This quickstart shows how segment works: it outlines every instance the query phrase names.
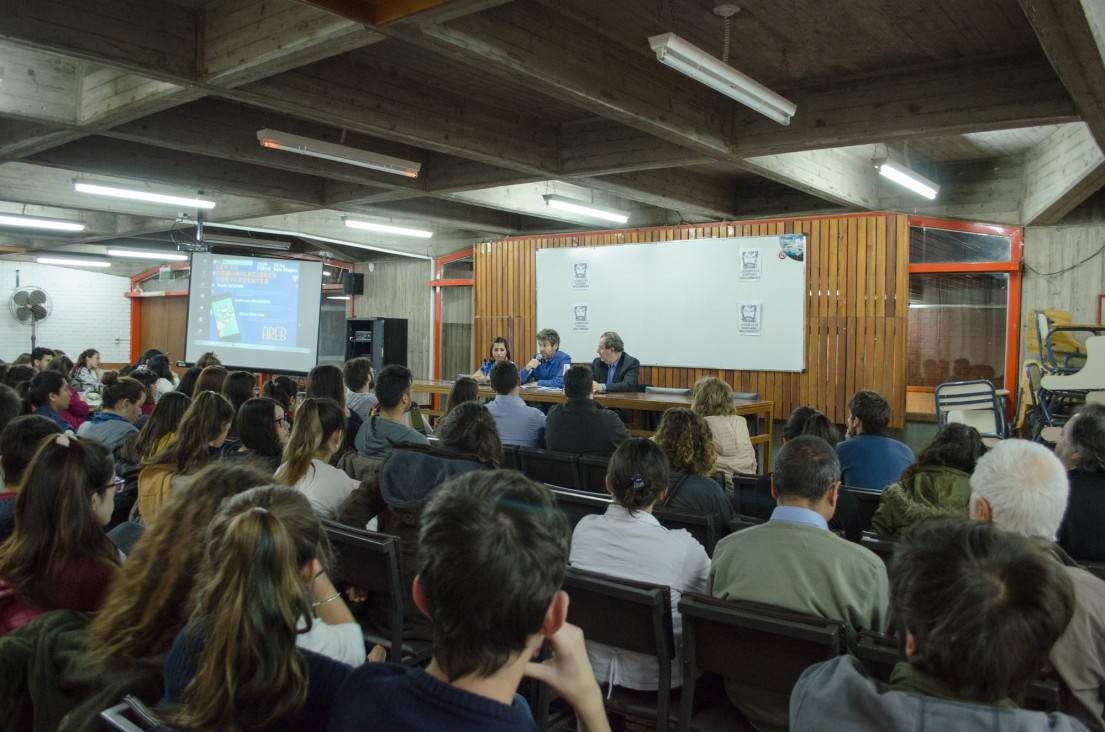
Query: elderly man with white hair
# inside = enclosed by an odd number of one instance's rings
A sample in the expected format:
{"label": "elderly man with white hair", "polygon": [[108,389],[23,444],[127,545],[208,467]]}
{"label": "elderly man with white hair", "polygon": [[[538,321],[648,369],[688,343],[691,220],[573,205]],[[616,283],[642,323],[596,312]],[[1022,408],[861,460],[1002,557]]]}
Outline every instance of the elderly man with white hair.
{"label": "elderly man with white hair", "polygon": [[1105,561],[1105,533],[1100,529],[1105,519],[1105,404],[1087,404],[1065,424],[1055,450],[1056,455],[1061,459],[1068,470],[1070,489],[1067,511],[1059,530],[1058,543],[1075,560]]}
{"label": "elderly man with white hair", "polygon": [[1000,529],[1046,542],[1055,560],[1064,565],[1075,589],[1075,611],[1067,628],[1051,650],[1049,660],[1072,693],[1070,713],[1092,729],[1105,730],[1102,714],[1105,707],[1105,583],[1077,565],[1054,542],[1067,505],[1069,490],[1066,467],[1054,454],[1042,445],[1028,441],[1011,439],[1000,442],[980,458],[970,480],[972,492],[970,510],[972,519],[992,522]]}

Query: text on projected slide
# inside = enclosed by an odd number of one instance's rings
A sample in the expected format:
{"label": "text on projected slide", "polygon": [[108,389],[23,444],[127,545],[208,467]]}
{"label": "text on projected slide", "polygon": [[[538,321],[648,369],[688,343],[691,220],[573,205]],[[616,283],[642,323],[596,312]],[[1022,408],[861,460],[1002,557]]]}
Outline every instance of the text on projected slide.
{"label": "text on projected slide", "polygon": [[300,266],[299,262],[227,258],[213,260],[209,282],[200,281],[199,298],[210,298],[210,321],[206,329],[208,339],[197,341],[200,345],[300,352],[307,353],[310,348],[297,346],[298,306],[298,291],[300,284]]}

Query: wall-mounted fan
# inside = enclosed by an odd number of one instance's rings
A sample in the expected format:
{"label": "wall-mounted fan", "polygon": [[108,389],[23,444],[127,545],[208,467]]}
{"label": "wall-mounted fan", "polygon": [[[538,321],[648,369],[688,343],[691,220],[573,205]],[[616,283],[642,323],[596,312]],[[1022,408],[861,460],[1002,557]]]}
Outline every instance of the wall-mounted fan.
{"label": "wall-mounted fan", "polygon": [[14,290],[9,299],[9,309],[12,316],[17,322],[31,327],[31,350],[36,347],[36,332],[38,324],[48,318],[52,310],[52,304],[49,296],[43,289],[33,286],[27,286]]}

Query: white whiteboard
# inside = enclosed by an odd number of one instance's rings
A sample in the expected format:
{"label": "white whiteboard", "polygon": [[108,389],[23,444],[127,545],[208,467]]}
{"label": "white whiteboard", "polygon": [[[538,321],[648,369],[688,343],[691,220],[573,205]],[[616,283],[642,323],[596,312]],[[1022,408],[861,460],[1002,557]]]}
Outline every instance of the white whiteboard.
{"label": "white whiteboard", "polygon": [[[537,277],[537,329],[552,328],[561,336],[561,347],[577,364],[593,360],[600,335],[610,329],[622,336],[626,352],[651,366],[774,371],[802,371],[805,367],[805,314],[808,297],[804,234],[778,236],[721,238],[656,243],[539,249],[536,253]],[[758,336],[753,318],[758,303]],[[534,346],[517,344],[518,352]]]}

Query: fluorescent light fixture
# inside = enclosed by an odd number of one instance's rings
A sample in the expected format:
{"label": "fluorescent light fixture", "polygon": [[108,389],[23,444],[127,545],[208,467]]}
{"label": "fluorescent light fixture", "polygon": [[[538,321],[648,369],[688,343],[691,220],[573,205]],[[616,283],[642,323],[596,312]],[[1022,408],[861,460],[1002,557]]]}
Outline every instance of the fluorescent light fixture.
{"label": "fluorescent light fixture", "polygon": [[775,121],[783,125],[788,125],[796,110],[795,104],[671,32],[650,37],[649,44],[660,62],[728,96]]}
{"label": "fluorescent light fixture", "polygon": [[347,227],[362,229],[385,233],[422,238],[429,238],[433,236],[433,232],[424,230],[401,227],[354,219],[347,217],[343,217],[343,221]]}
{"label": "fluorescent light fixture", "polygon": [[270,129],[257,130],[257,138],[263,147],[291,152],[413,178],[418,176],[422,163],[415,162],[310,138]]}
{"label": "fluorescent light fixture", "polygon": [[592,204],[558,195],[544,195],[543,198],[548,206],[582,215],[623,224],[629,220],[629,212],[608,208],[596,206]]}
{"label": "fluorescent light fixture", "polygon": [[147,202],[206,209],[211,209],[215,207],[215,202],[197,198],[189,198],[155,193],[148,191],[126,189],[79,182],[74,182],[74,189],[79,192]]}
{"label": "fluorescent light fixture", "polygon": [[102,260],[88,259],[75,259],[51,257],[37,257],[36,262],[43,264],[62,265],[105,268],[110,267],[110,262]]}
{"label": "fluorescent light fixture", "polygon": [[940,186],[934,182],[917,173],[907,166],[888,158],[880,162],[876,161],[876,168],[881,175],[931,200],[936,199]]}
{"label": "fluorescent light fixture", "polygon": [[347,301],[351,299],[351,297],[349,296],[327,296],[328,301],[329,300],[343,300]]}
{"label": "fluorescent light fixture", "polygon": [[170,252],[162,252],[124,249],[107,249],[108,256],[141,259],[146,259],[164,261],[187,261],[189,256]]}
{"label": "fluorescent light fixture", "polygon": [[257,249],[255,248],[285,251],[290,249],[290,243],[273,240],[239,237],[210,231],[205,228],[201,243],[209,245],[219,245]]}
{"label": "fluorescent light fixture", "polygon": [[0,226],[6,226],[72,232],[83,231],[86,227],[84,223],[43,219],[14,215],[0,215]]}

